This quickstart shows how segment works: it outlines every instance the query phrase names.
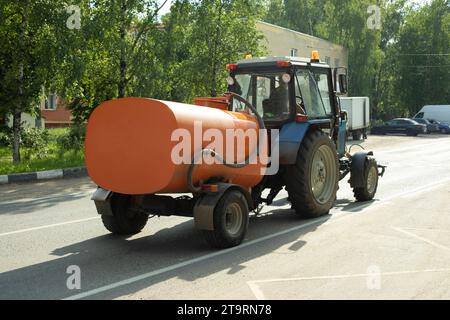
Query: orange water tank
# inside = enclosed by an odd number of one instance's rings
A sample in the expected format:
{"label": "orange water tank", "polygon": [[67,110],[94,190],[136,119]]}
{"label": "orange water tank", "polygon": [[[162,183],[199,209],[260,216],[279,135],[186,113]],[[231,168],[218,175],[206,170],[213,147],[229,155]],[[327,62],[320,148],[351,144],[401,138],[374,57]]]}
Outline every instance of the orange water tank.
{"label": "orange water tank", "polygon": [[[104,102],[95,109],[90,118],[87,125],[85,147],[85,161],[89,175],[96,184],[111,191],[127,194],[180,193],[188,192],[187,179],[188,163],[176,164],[173,160],[173,150],[182,140],[173,140],[173,134],[176,129],[184,129],[192,138],[189,158],[193,157],[199,150],[208,146],[214,140],[206,141],[198,136],[198,125],[201,124],[202,134],[209,129],[218,129],[226,137],[226,129],[259,129],[256,118],[250,115],[222,110],[214,108],[143,98],[125,98]],[[208,164],[204,163],[196,165],[193,175],[193,181],[196,185],[215,176],[250,189],[261,181],[264,166],[258,162],[238,169],[228,167],[221,164]],[[248,144],[242,157],[238,156],[236,160],[241,161],[256,148],[257,142],[245,140]],[[195,143],[194,139],[200,139],[200,145]],[[223,150],[226,150],[225,138]]]}

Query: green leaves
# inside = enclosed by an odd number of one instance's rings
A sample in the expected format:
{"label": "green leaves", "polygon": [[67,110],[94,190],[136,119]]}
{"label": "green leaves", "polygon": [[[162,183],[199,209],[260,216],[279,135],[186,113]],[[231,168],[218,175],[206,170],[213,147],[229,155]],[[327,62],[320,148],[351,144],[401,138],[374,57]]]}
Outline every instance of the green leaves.
{"label": "green leaves", "polygon": [[[450,9],[446,0],[434,0],[428,5],[411,7],[406,0],[379,1],[365,0],[347,0],[343,1],[325,0],[318,1],[300,0],[267,0],[265,21],[323,38],[342,45],[349,49],[349,69],[350,95],[370,95],[375,117],[385,118],[414,115],[425,104],[446,104],[450,99]],[[371,17],[368,8],[377,3],[381,10],[381,30],[367,28],[367,19]]]}

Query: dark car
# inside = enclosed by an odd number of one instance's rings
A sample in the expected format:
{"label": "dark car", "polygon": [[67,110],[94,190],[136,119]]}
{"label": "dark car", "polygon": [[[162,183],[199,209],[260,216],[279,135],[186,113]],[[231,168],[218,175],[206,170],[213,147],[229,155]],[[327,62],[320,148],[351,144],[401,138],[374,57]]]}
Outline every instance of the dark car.
{"label": "dark car", "polygon": [[399,118],[388,121],[382,125],[372,127],[371,132],[373,134],[405,134],[411,136],[416,136],[420,134],[426,133],[427,129],[426,130],[426,125],[420,124],[412,119],[402,118]]}
{"label": "dark car", "polygon": [[421,124],[422,124],[426,125],[427,129],[427,133],[430,134],[434,132],[439,132],[439,126],[436,124],[431,123],[429,120],[421,118],[414,118],[411,120],[413,120]]}
{"label": "dark car", "polygon": [[433,119],[428,119],[428,120],[430,123],[438,125],[439,129],[439,132],[445,134],[450,134],[450,125],[446,123],[443,123]]}

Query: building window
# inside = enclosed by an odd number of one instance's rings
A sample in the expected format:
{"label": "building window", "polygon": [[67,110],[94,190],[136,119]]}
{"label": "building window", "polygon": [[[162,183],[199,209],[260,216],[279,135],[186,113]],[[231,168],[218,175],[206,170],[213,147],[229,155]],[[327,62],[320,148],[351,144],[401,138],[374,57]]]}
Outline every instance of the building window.
{"label": "building window", "polygon": [[57,98],[55,94],[52,94],[48,96],[48,97],[45,101],[45,110],[56,110],[57,105],[56,98]]}
{"label": "building window", "polygon": [[296,48],[292,48],[290,52],[290,56],[293,57],[297,57],[298,51]]}

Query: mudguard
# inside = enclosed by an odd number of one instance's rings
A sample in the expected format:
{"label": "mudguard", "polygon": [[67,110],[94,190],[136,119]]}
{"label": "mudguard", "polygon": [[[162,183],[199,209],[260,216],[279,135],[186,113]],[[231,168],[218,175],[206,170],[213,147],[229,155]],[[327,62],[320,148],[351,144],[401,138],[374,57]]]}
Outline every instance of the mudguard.
{"label": "mudguard", "polygon": [[242,188],[242,187],[234,184],[224,183],[218,183],[218,191],[213,193],[207,193],[203,195],[197,201],[193,209],[195,225],[196,229],[203,230],[214,231],[214,210],[217,204],[222,197],[227,190],[234,189],[241,191],[244,195],[247,200],[247,203],[250,210],[252,209],[252,199],[250,193]]}
{"label": "mudguard", "polygon": [[292,164],[296,163],[297,155],[298,151],[303,140],[310,127],[310,123],[306,122],[301,122],[299,123],[293,122],[285,125],[282,128],[279,135],[279,154],[280,164]]}
{"label": "mudguard", "polygon": [[291,122],[284,125],[281,130],[279,134],[279,154],[280,164],[285,165],[294,164],[296,163],[297,155],[303,140],[311,127],[318,128],[325,128],[329,129],[330,125],[330,119],[314,119],[304,122]]}
{"label": "mudguard", "polygon": [[112,216],[113,215],[111,206],[111,202],[110,200],[113,193],[112,191],[104,189],[100,187],[98,187],[96,191],[94,193],[91,199],[92,200],[94,200],[97,210],[98,214],[103,215],[108,215]]}

